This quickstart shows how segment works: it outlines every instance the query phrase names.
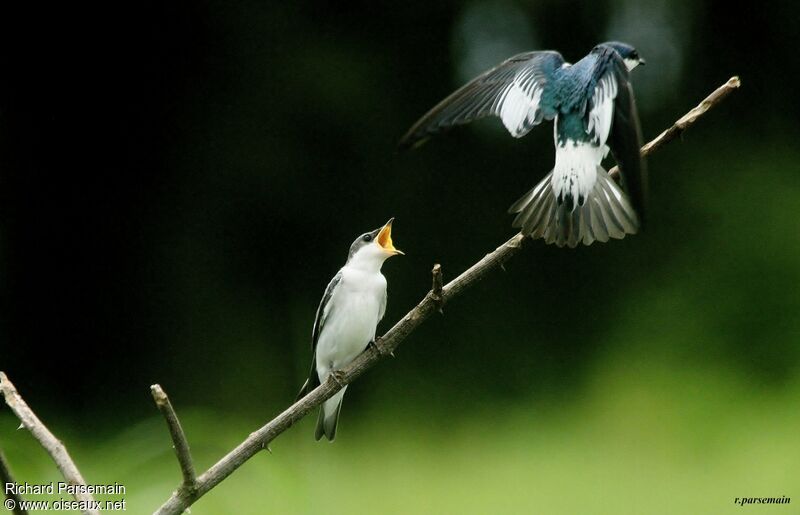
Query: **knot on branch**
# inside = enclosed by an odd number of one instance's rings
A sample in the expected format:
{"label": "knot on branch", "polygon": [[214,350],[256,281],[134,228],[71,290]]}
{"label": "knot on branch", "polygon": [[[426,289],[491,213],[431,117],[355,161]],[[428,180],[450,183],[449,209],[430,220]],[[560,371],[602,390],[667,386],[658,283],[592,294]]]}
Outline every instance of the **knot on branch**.
{"label": "knot on branch", "polygon": [[521,233],[519,233],[513,237],[508,243],[507,241],[507,246],[514,248],[521,248],[523,244],[523,243],[527,236]]}
{"label": "knot on branch", "polygon": [[432,288],[430,294],[431,299],[433,300],[437,310],[441,314],[443,314],[444,297],[443,290],[443,278],[441,265],[437,263],[433,266],[432,273]]}
{"label": "knot on branch", "polygon": [[190,484],[184,483],[183,482],[179,488],[181,495],[192,502],[198,498],[199,498],[198,491],[198,486],[196,481]]}

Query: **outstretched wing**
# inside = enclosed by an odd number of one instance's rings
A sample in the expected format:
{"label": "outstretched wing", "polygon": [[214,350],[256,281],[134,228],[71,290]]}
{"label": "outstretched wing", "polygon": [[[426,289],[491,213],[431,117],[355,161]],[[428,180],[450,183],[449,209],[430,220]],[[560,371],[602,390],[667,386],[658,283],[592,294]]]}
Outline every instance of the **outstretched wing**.
{"label": "outstretched wing", "polygon": [[638,115],[628,69],[620,56],[609,48],[599,59],[598,68],[602,73],[597,79],[593,94],[590,98],[587,108],[585,121],[587,133],[601,146],[608,145],[620,169],[623,187],[640,219],[644,216],[646,180],[646,168],[640,153],[642,138]]}
{"label": "outstretched wing", "polygon": [[317,310],[314,323],[312,330],[312,339],[311,343],[312,351],[312,358],[309,376],[307,380],[302,387],[297,397],[299,399],[304,396],[320,384],[316,368],[316,361],[315,356],[318,340],[326,319],[330,312],[330,301],[333,296],[334,292],[342,277],[342,273],[340,270],[328,284]]}
{"label": "outstretched wing", "polygon": [[465,124],[477,119],[492,115],[500,117],[511,135],[518,138],[526,134],[543,119],[552,119],[556,113],[541,103],[542,95],[554,72],[564,64],[562,56],[556,51],[538,51],[518,54],[474,79],[442,101],[413,125],[398,144],[401,149],[407,149],[435,134],[442,132],[454,126]]}

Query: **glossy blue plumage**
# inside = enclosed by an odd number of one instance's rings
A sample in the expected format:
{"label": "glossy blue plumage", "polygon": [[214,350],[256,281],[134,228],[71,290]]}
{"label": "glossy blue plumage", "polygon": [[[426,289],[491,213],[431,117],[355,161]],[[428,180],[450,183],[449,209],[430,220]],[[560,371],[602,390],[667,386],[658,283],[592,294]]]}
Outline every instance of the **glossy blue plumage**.
{"label": "glossy blue plumage", "polygon": [[[643,164],[640,157],[641,135],[628,71],[643,62],[634,48],[624,43],[608,42],[599,45],[575,64],[566,63],[558,52],[551,51],[522,53],[510,58],[471,81],[442,101],[412,126],[400,142],[401,148],[408,148],[452,127],[488,116],[498,116],[513,137],[522,137],[541,122],[552,120],[555,124],[556,159],[553,171],[510,208],[510,212],[518,214],[513,224],[525,234],[561,246],[573,246],[616,238],[637,232],[641,222],[645,184]],[[610,149],[621,170],[623,192],[600,165]]]}

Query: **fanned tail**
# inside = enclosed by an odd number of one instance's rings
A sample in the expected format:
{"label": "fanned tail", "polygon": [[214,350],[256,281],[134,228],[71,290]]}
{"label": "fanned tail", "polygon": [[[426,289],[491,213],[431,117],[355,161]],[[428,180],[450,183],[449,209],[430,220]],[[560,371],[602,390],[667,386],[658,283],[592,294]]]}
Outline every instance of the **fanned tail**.
{"label": "fanned tail", "polygon": [[560,247],[567,246],[574,249],[579,243],[589,245],[595,241],[606,242],[611,238],[622,239],[627,234],[636,234],[640,225],[639,219],[625,194],[602,167],[598,166],[596,180],[592,190],[582,204],[576,205],[575,199],[568,195],[562,199],[557,199],[552,186],[552,172],[509,208],[509,212],[517,215],[512,226],[520,229],[522,233],[534,239],[543,238],[547,244],[555,244]]}

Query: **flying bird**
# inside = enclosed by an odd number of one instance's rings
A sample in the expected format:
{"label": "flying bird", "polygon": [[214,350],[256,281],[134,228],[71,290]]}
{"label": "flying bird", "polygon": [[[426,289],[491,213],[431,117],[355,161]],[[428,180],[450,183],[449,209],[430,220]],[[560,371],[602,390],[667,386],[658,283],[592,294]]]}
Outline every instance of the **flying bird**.
{"label": "flying bird", "polygon": [[[537,51],[522,53],[512,57],[474,79],[442,101],[416,122],[400,141],[400,149],[410,148],[447,129],[489,116],[498,116],[513,137],[520,138],[544,120],[554,120],[555,165],[550,173],[511,207],[508,212],[516,215],[513,226],[532,238],[543,238],[546,243],[574,248],[580,243],[588,245],[595,241],[603,242],[637,232],[642,220],[646,182],[645,168],[640,151],[642,137],[629,72],[644,61],[632,46],[617,41],[598,44],[590,53],[574,64],[566,63],[560,53],[553,51]],[[621,171],[621,189],[600,164],[610,149]]]}
{"label": "flying bird", "polygon": [[[312,349],[313,355],[309,377],[301,389],[297,399],[307,394],[327,379],[330,374],[334,374],[350,363],[374,341],[377,325],[384,315],[387,301],[387,282],[380,269],[387,258],[404,253],[394,247],[391,235],[393,218],[382,227],[359,236],[351,245],[347,261],[329,283],[317,310],[312,332]],[[321,405],[314,439],[319,440],[324,436],[330,441],[334,441],[343,398],[347,385]]]}

